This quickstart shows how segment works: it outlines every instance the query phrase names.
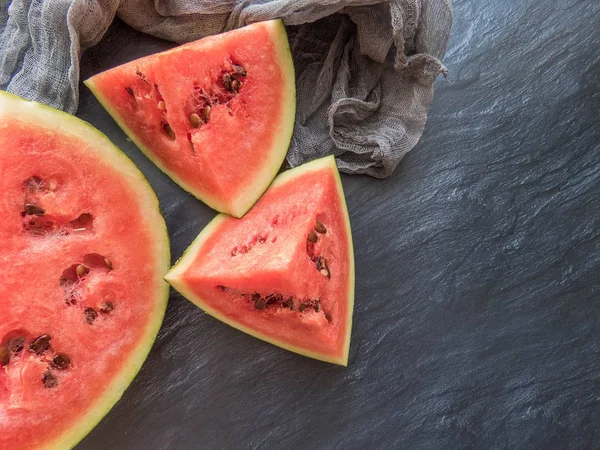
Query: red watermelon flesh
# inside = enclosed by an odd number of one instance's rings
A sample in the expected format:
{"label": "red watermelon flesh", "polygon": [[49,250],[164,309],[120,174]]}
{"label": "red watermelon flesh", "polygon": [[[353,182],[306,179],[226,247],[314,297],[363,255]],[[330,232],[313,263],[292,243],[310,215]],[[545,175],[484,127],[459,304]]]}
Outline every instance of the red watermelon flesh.
{"label": "red watermelon flesh", "polygon": [[168,286],[162,279],[169,262],[168,238],[156,197],[139,170],[98,131],[76,118],[0,91],[0,234],[0,449],[71,448],[108,412],[121,395],[144,361],[162,320],[168,295]]}
{"label": "red watermelon flesh", "polygon": [[241,220],[220,214],[205,228],[176,265],[165,277],[172,286],[211,315],[245,332],[284,348],[315,358],[343,365],[347,365],[354,292],[354,271],[353,250],[348,216],[334,157],[320,159],[283,173],[277,178],[253,208]]}
{"label": "red watermelon flesh", "polygon": [[281,166],[291,139],[295,110],[294,70],[285,30],[280,20],[263,22],[180,46],[174,49],[139,59],[96,75],[85,82],[99,100],[128,135],[151,160],[181,186],[215,209],[238,217],[244,214],[267,188]]}

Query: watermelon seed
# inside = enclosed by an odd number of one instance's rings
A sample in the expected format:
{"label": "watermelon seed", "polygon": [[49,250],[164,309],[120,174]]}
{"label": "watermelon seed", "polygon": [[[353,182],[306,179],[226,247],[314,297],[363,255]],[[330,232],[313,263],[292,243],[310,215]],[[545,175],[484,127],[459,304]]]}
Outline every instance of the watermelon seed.
{"label": "watermelon seed", "polygon": [[232,90],[232,78],[230,74],[229,73],[225,73],[222,78],[223,85],[225,89],[229,92],[233,91]]}
{"label": "watermelon seed", "polygon": [[168,123],[164,122],[162,125],[163,130],[168,137],[173,140],[174,140],[176,136],[174,132]]}
{"label": "watermelon seed", "polygon": [[320,299],[316,299],[314,304],[314,308],[315,312],[319,312],[320,310]]}
{"label": "watermelon seed", "polygon": [[157,104],[159,110],[164,111],[166,110],[164,101],[163,102],[162,100],[158,102],[158,106]]}
{"label": "watermelon seed", "polygon": [[0,367],[4,367],[8,365],[10,361],[10,354],[8,349],[4,346],[0,346]]}
{"label": "watermelon seed", "polygon": [[112,271],[114,267],[112,263],[109,259],[105,257],[104,260],[104,262],[108,269]]}
{"label": "watermelon seed", "polygon": [[299,310],[300,312],[304,312],[307,309],[311,307],[311,304],[308,302],[302,302],[300,306],[299,305]]}
{"label": "watermelon seed", "polygon": [[246,70],[240,65],[236,64],[232,64],[232,68],[236,71],[237,74],[243,77],[245,77],[247,74]]}
{"label": "watermelon seed", "polygon": [[101,304],[100,311],[102,313],[107,314],[113,311],[114,309],[114,303],[113,303],[109,301]]}
{"label": "watermelon seed", "polygon": [[9,346],[10,351],[14,354],[18,354],[19,353],[23,350],[25,338],[23,337],[18,337],[11,340]]}
{"label": "watermelon seed", "polygon": [[203,109],[202,111],[203,117],[204,122],[206,123],[210,119],[211,111],[211,107],[208,105],[206,105]]}
{"label": "watermelon seed", "polygon": [[63,370],[67,369],[70,365],[71,362],[69,357],[67,355],[61,354],[56,354],[50,363],[51,367],[59,370]]}
{"label": "watermelon seed", "polygon": [[318,256],[316,262],[316,267],[319,272],[324,276],[328,278],[330,278],[330,271],[328,267],[327,262],[325,258],[321,256]]}
{"label": "watermelon seed", "polygon": [[200,123],[200,118],[198,114],[194,113],[193,112],[190,116],[190,121],[191,125],[195,128],[199,128],[198,127]]}
{"label": "watermelon seed", "polygon": [[51,372],[47,371],[45,372],[44,372],[42,380],[44,387],[49,388],[53,388],[57,386],[58,384],[58,380]]}
{"label": "watermelon seed", "polygon": [[332,319],[331,315],[327,312],[325,312],[325,317],[327,321],[331,323]]}
{"label": "watermelon seed", "polygon": [[233,79],[231,82],[231,92],[236,93],[238,93],[241,86],[241,82],[236,79]]}
{"label": "watermelon seed", "polygon": [[129,95],[131,95],[133,97],[135,96],[134,93],[133,89],[129,87],[125,87],[125,89]]}
{"label": "watermelon seed", "polygon": [[266,297],[266,305],[269,306],[276,303],[280,302],[282,300],[281,295],[282,294],[273,294]]}
{"label": "watermelon seed", "polygon": [[266,301],[265,298],[261,297],[260,297],[256,300],[255,305],[255,309],[260,310],[264,309],[266,305]]}
{"label": "watermelon seed", "polygon": [[94,309],[90,307],[86,307],[84,311],[85,317],[88,324],[92,325],[95,319],[97,318],[98,314],[95,309]]}
{"label": "watermelon seed", "polygon": [[321,234],[325,234],[327,230],[326,229],[326,228],[321,222],[317,220],[315,224],[314,228],[317,232]]}
{"label": "watermelon seed", "polygon": [[41,216],[45,214],[45,210],[42,208],[36,205],[32,204],[25,204],[25,211],[26,215],[30,215]]}
{"label": "watermelon seed", "polygon": [[222,292],[224,292],[226,290],[225,286],[221,285],[217,285],[217,289],[218,289]]}
{"label": "watermelon seed", "polygon": [[76,268],[76,272],[77,276],[81,278],[82,277],[88,274],[90,270],[88,267],[82,264],[78,264]]}
{"label": "watermelon seed", "polygon": [[35,353],[40,356],[50,349],[50,345],[51,335],[43,334],[32,341],[29,346],[29,350]]}
{"label": "watermelon seed", "polygon": [[282,306],[288,308],[290,308],[290,310],[294,310],[294,302],[292,297],[290,297],[282,303]]}
{"label": "watermelon seed", "polygon": [[317,234],[313,231],[311,231],[308,236],[308,241],[312,242],[313,243],[317,242],[318,238]]}

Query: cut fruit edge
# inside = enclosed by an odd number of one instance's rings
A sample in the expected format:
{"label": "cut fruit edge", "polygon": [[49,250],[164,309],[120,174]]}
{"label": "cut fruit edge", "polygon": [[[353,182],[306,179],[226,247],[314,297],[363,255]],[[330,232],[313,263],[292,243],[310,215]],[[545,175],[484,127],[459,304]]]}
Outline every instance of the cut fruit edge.
{"label": "cut fruit edge", "polygon": [[[83,82],[91,91],[97,99],[124,132],[142,152],[147,158],[181,187],[216,211],[226,213],[238,218],[243,216],[258,200],[268,187],[283,163],[290,145],[295,121],[296,103],[295,70],[285,28],[281,19],[267,21],[261,23],[268,28],[278,55],[277,60],[283,73],[284,86],[282,91],[288,94],[283,96],[282,117],[279,129],[274,131],[276,138],[269,152],[270,157],[268,162],[260,172],[255,175],[254,183],[250,183],[245,190],[243,197],[239,197],[230,208],[212,195],[192,188],[172,171],[168,170],[141,141],[124,122],[120,115],[110,104],[108,100],[100,91],[94,81],[94,76]],[[163,53],[175,53],[184,48],[186,44],[169,50]]]}
{"label": "cut fruit edge", "polygon": [[[164,261],[164,269],[157,267],[162,274],[168,270],[170,259],[170,244],[165,222],[161,214],[157,197],[148,181],[132,161],[101,132],[88,123],[74,116],[39,103],[27,100],[4,91],[0,91],[0,130],[7,125],[1,120],[8,116],[12,121],[16,117],[25,122],[30,122],[58,134],[63,133],[74,136],[90,144],[86,150],[97,155],[117,173],[129,181],[131,188],[140,194],[140,208],[144,213],[144,218],[155,237],[155,261]],[[121,397],[141,368],[153,345],[163,320],[169,295],[169,285],[158,276],[156,280],[155,312],[152,320],[148,322],[137,348],[131,352],[131,357],[123,362],[123,368],[110,384],[97,402],[64,433],[50,442],[45,443],[43,447],[47,449],[55,449],[72,448],[86,436],[108,413]]]}
{"label": "cut fruit edge", "polygon": [[286,171],[277,176],[270,187],[274,187],[285,184],[302,175],[325,168],[331,168],[334,174],[336,183],[336,189],[344,214],[344,221],[348,238],[349,277],[348,284],[348,311],[346,321],[346,332],[342,354],[339,358],[310,351],[304,348],[282,342],[228,318],[213,308],[205,301],[190,290],[181,277],[192,265],[207,239],[217,230],[222,221],[229,217],[225,214],[219,214],[204,228],[164,278],[175,289],[186,298],[198,306],[208,314],[229,325],[252,336],[277,346],[296,353],[319,360],[340,365],[347,367],[351,334],[354,303],[355,271],[353,243],[349,217],[340,176],[333,156],[328,156]]}

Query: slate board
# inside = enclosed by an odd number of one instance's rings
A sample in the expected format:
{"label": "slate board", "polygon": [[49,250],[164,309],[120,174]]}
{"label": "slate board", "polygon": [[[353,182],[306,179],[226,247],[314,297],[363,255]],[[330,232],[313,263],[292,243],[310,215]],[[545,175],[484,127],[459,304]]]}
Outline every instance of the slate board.
{"label": "slate board", "polygon": [[[349,366],[344,369],[295,355],[250,337],[211,318],[173,292],[158,341],[138,377],[115,408],[80,445],[79,449],[306,448],[411,448],[415,449],[486,448],[600,448],[600,24],[600,3],[596,0],[455,1],[455,26],[446,60],[451,76],[439,82],[424,137],[388,180],[343,176],[354,236],[357,268],[355,316]],[[174,261],[215,213],[177,187],[137,150],[83,86],[79,115],[102,130],[137,163],[158,193],[171,237]],[[81,72],[83,78],[136,57],[169,48],[172,44],[137,33],[117,20],[103,41],[84,55]]]}

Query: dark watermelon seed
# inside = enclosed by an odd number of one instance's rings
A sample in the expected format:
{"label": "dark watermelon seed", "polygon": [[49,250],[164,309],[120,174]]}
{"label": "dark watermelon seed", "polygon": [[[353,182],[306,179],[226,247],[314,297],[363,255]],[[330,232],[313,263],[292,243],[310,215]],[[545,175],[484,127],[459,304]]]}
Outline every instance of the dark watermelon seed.
{"label": "dark watermelon seed", "polygon": [[133,97],[135,96],[134,93],[133,89],[129,87],[125,87],[125,89],[129,95]]}
{"label": "dark watermelon seed", "polygon": [[13,339],[12,339],[9,344],[9,348],[10,350],[13,354],[17,354],[21,352],[23,350],[25,338],[23,337],[18,337]]}
{"label": "dark watermelon seed", "polygon": [[56,354],[52,360],[50,364],[51,367],[55,369],[61,370],[65,370],[69,367],[71,363],[70,359],[67,355],[61,354]]}
{"label": "dark watermelon seed", "polygon": [[51,335],[43,334],[32,341],[29,346],[29,350],[35,353],[40,356],[50,349],[50,345]]}
{"label": "dark watermelon seed", "polygon": [[314,228],[317,232],[321,234],[325,234],[327,230],[326,229],[326,228],[321,222],[317,220],[315,224]]}
{"label": "dark watermelon seed", "polygon": [[307,240],[313,243],[317,242],[318,238],[317,234],[313,231],[311,231],[308,236]]}
{"label": "dark watermelon seed", "polygon": [[114,267],[113,266],[112,262],[107,258],[105,256],[104,261],[104,262],[108,269],[112,271]]}
{"label": "dark watermelon seed", "polygon": [[223,85],[225,89],[229,92],[233,91],[232,90],[232,78],[230,74],[229,73],[225,73],[222,78]]}
{"label": "dark watermelon seed", "polygon": [[58,380],[51,372],[47,371],[45,372],[44,372],[42,380],[44,387],[49,388],[53,388],[57,386],[58,384]]}
{"label": "dark watermelon seed", "polygon": [[225,286],[221,285],[217,285],[217,289],[221,291],[222,292],[224,292],[226,290]]}
{"label": "dark watermelon seed", "polygon": [[198,128],[200,124],[200,118],[198,114],[194,113],[192,113],[189,119],[191,124],[194,128]]}
{"label": "dark watermelon seed", "polygon": [[114,309],[114,303],[109,301],[101,304],[100,311],[102,313],[107,314],[113,311]]}
{"label": "dark watermelon seed", "polygon": [[34,204],[25,204],[25,209],[24,211],[26,215],[30,215],[41,216],[45,214],[45,210],[42,208]]}
{"label": "dark watermelon seed", "polygon": [[10,361],[10,353],[8,349],[4,346],[0,346],[0,367],[4,367],[8,365]]}
{"label": "dark watermelon seed", "polygon": [[291,309],[289,310],[294,310],[294,302],[292,298],[293,297],[290,297],[282,303],[282,306]]}
{"label": "dark watermelon seed", "polygon": [[266,304],[267,306],[282,302],[283,298],[281,294],[272,294],[266,297]]}
{"label": "dark watermelon seed", "polygon": [[163,130],[168,137],[173,140],[177,137],[176,136],[174,132],[168,123],[164,122],[163,121],[162,126]]}
{"label": "dark watermelon seed", "polygon": [[237,74],[243,77],[245,77],[247,74],[246,70],[240,65],[236,64],[232,64],[232,67]]}
{"label": "dark watermelon seed", "polygon": [[76,275],[81,278],[82,277],[88,274],[90,270],[88,267],[82,264],[78,264],[76,268]]}
{"label": "dark watermelon seed", "polygon": [[321,256],[318,256],[316,262],[316,267],[319,272],[324,276],[325,276],[330,279],[330,271],[328,267],[327,262],[325,258]]}
{"label": "dark watermelon seed", "polygon": [[233,79],[231,82],[231,89],[230,89],[232,93],[238,93],[241,86],[241,84],[239,80]]}
{"label": "dark watermelon seed", "polygon": [[265,298],[259,297],[255,302],[255,307],[257,310],[261,310],[265,308],[266,304],[266,302]]}
{"label": "dark watermelon seed", "polygon": [[329,322],[333,321],[332,320],[332,318],[330,314],[326,312],[325,315],[326,320]]}
{"label": "dark watermelon seed", "polygon": [[311,307],[311,304],[308,302],[302,302],[300,306],[299,305],[299,310],[300,312],[304,312],[307,309]]}
{"label": "dark watermelon seed", "polygon": [[86,307],[84,311],[85,317],[88,324],[92,325],[96,318],[97,318],[98,314],[95,309],[94,309],[90,307]]}
{"label": "dark watermelon seed", "polygon": [[314,304],[314,308],[315,312],[319,312],[320,310],[320,299],[316,299]]}

